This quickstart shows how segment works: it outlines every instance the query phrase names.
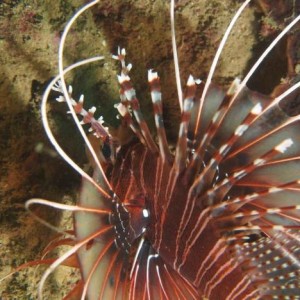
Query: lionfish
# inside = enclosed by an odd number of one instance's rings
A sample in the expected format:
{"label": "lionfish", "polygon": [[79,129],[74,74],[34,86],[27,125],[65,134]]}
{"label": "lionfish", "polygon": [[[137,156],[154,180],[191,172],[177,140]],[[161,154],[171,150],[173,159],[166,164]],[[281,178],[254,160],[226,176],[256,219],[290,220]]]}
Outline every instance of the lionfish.
{"label": "lionfish", "polygon": [[[103,59],[99,57],[89,58],[67,67],[63,66],[64,43],[72,24],[86,10],[100,1],[94,1],[86,5],[76,13],[66,26],[60,42],[59,55],[59,74],[49,85],[42,100],[42,118],[47,135],[57,151],[83,178],[80,196],[76,205],[65,205],[41,199],[30,199],[25,206],[30,209],[31,205],[45,205],[74,212],[74,224],[73,239],[62,237],[54,246],[66,244],[72,247],[61,256],[53,260],[42,276],[38,291],[41,300],[46,279],[61,264],[80,267],[81,278],[64,299],[228,299],[300,299],[300,204],[299,200],[300,182],[300,140],[298,130],[300,115],[291,115],[288,111],[300,83],[296,83],[276,97],[266,96],[249,90],[246,86],[248,81],[268,54],[299,20],[299,16],[286,26],[260,57],[243,80],[235,79],[226,92],[212,84],[212,78],[222,50],[235,23],[251,0],[246,0],[233,17],[221,41],[205,83],[190,75],[183,93],[181,87],[175,37],[174,12],[175,1],[171,0],[170,6],[173,53],[181,118],[175,151],[170,150],[164,126],[159,75],[152,70],[147,71],[151,93],[157,137],[153,137],[140,109],[139,101],[129,75],[132,65],[125,62],[126,50],[121,48],[113,58],[120,62],[121,70],[118,80],[120,85],[120,102],[116,107],[122,120],[133,131],[134,137],[124,145],[111,135],[101,116],[98,120],[94,118],[95,107],[85,110],[82,95],[77,102],[72,96],[72,88],[66,85],[65,74],[78,67]],[[85,172],[65,153],[55,139],[49,127],[46,110],[47,100],[52,89],[60,93],[57,101],[66,102],[77,126],[94,161],[92,175]],[[90,124],[90,130],[100,139],[102,146],[101,151],[93,148],[83,128],[82,124]]]}

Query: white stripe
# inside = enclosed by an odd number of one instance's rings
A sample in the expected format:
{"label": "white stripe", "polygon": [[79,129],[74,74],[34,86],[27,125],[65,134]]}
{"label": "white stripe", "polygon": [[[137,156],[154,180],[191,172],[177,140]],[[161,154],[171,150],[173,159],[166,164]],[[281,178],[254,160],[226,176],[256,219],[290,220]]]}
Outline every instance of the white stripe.
{"label": "white stripe", "polygon": [[249,126],[245,124],[242,124],[238,126],[235,131],[235,135],[241,136],[248,128]]}
{"label": "white stripe", "polygon": [[255,105],[251,111],[251,113],[255,115],[259,115],[262,111],[262,105],[259,103]]}
{"label": "white stripe", "polygon": [[276,145],[275,150],[277,150],[279,152],[284,153],[287,149],[288,148],[293,144],[293,140],[290,138],[285,140],[277,146]]}

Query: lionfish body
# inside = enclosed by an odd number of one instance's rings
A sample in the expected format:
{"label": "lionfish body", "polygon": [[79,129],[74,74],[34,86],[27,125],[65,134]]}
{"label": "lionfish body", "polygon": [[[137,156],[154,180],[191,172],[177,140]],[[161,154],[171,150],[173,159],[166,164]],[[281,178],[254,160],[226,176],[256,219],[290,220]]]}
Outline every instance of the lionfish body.
{"label": "lionfish body", "polygon": [[96,121],[93,116],[94,109],[85,112],[82,99],[77,102],[71,98],[71,90],[66,89],[61,68],[60,78],[62,82],[53,88],[63,94],[59,99],[68,103],[76,119],[76,114],[83,116],[83,123],[89,123],[108,151],[95,157],[100,157],[91,177],[82,171],[84,177],[79,200],[74,213],[74,223],[76,239],[73,248],[50,267],[42,281],[41,290],[45,279],[53,269],[68,258],[77,255],[82,279],[68,296],[94,299],[300,299],[300,253],[299,178],[300,162],[299,115],[291,117],[286,109],[294,97],[295,86],[285,94],[272,98],[247,90],[244,82],[234,81],[229,89],[225,92],[209,83],[205,84],[189,76],[181,107],[181,119],[175,151],[170,150],[164,128],[160,87],[158,74],[150,70],[148,76],[156,127],[156,140],[152,137],[139,106],[139,102],[129,76],[131,65],[125,65],[125,50],[121,49],[114,58],[121,62],[122,69],[119,77],[121,102],[117,107],[124,124],[132,129],[135,136],[130,142],[115,148],[116,142],[103,125],[103,120]]}
{"label": "lionfish body", "polygon": [[[79,235],[80,240],[90,235],[98,229],[113,225],[105,240],[94,258],[94,262],[109,242],[114,250],[107,251],[107,262],[101,260],[97,270],[107,276],[105,290],[112,290],[108,298],[129,293],[131,299],[198,299],[202,297],[210,299],[249,299],[284,295],[294,297],[299,293],[298,231],[287,228],[299,225],[295,206],[299,183],[293,179],[296,174],[284,174],[279,171],[287,163],[284,158],[286,150],[292,143],[290,138],[282,141],[282,131],[271,138],[274,144],[261,142],[242,149],[263,136],[262,132],[269,124],[268,118],[246,129],[272,99],[247,90],[240,97],[224,123],[226,128],[209,145],[201,146],[203,156],[196,154],[196,145],[188,142],[188,136],[192,134],[195,124],[191,121],[187,128],[188,119],[195,120],[198,111],[197,105],[182,113],[181,129],[175,154],[171,154],[164,142],[163,127],[158,127],[158,138],[161,142],[161,153],[156,146],[152,151],[149,145],[155,142],[142,139],[143,143],[137,139],[121,147],[108,177],[113,191],[112,202],[108,205],[106,200],[98,201],[99,208],[105,207],[112,212],[109,220],[99,222],[85,235]],[[212,86],[208,92],[203,110],[207,117],[203,124],[204,128],[213,128],[216,113],[231,96]],[[87,199],[99,198],[99,193],[88,183],[81,195],[80,205],[85,207],[90,205]],[[185,103],[193,99],[196,87],[192,79],[187,88]],[[161,105],[154,101],[155,119],[162,126]],[[150,81],[151,93],[158,93],[158,78],[155,74],[155,82]],[[91,298],[97,298],[99,291],[90,281]],[[241,133],[248,130],[241,145],[233,147],[233,140],[241,140]],[[79,257],[88,255],[92,248],[79,251]],[[121,89],[131,87],[130,82],[121,82]],[[269,173],[276,181],[266,178],[265,183],[261,177]],[[291,199],[279,204],[280,199],[288,194]],[[79,217],[76,228],[80,231],[83,221]],[[285,113],[277,106],[272,113]],[[281,123],[289,118],[286,114]],[[239,153],[230,157],[234,150]],[[126,98],[123,105],[129,105]],[[87,277],[91,271],[88,267]]]}

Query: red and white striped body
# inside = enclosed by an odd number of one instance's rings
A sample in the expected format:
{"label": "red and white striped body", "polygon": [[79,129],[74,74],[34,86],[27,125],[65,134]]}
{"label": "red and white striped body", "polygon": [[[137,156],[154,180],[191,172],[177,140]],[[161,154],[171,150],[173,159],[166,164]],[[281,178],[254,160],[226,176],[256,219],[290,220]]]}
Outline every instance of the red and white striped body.
{"label": "red and white striped body", "polygon": [[[118,78],[120,86],[120,102],[116,107],[124,124],[132,129],[134,136],[127,144],[114,147],[117,143],[103,124],[103,119],[95,120],[93,116],[95,110],[85,111],[83,107],[83,98],[76,102],[64,84],[54,86],[55,90],[63,94],[58,100],[67,102],[76,122],[76,113],[83,117],[83,123],[90,123],[95,135],[101,139],[103,145],[110,148],[110,154],[108,158],[102,153],[97,156],[83,133],[87,145],[94,158],[92,177],[70,163],[84,178],[78,203],[74,212],[74,223],[76,243],[72,249],[49,268],[46,278],[57,265],[72,255],[77,255],[82,279],[69,295],[92,299],[128,299],[132,300],[181,299],[238,300],[245,299],[300,299],[300,204],[299,200],[300,184],[300,160],[299,115],[292,115],[288,108],[297,105],[297,93],[298,83],[276,98],[262,95],[248,90],[245,84],[266,56],[280,40],[300,19],[296,17],[271,44],[258,60],[243,81],[234,80],[227,92],[211,84],[211,78],[218,58],[233,25],[240,14],[251,0],[246,0],[232,20],[222,39],[206,83],[202,83],[190,76],[187,82],[185,94],[180,94],[181,87],[177,80],[181,117],[175,152],[170,151],[163,120],[162,98],[158,74],[149,69],[148,76],[156,128],[156,140],[153,136],[140,109],[139,101],[129,75],[132,66],[125,64],[125,48],[112,57],[121,63],[121,72]],[[176,47],[173,47],[176,74],[180,73],[176,64]],[[174,1],[171,1],[171,24],[174,18]],[[175,40],[174,26],[171,39]],[[95,5],[95,1],[82,9]],[[69,157],[61,155],[69,162]]]}

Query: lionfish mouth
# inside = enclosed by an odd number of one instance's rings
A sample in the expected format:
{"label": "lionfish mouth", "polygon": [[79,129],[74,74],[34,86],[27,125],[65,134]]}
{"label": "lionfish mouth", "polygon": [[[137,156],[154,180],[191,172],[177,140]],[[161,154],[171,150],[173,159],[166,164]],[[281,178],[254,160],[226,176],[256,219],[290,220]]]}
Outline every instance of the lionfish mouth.
{"label": "lionfish mouth", "polygon": [[[86,10],[100,1],[93,1],[77,12],[67,25],[62,36],[59,52],[59,74],[49,85],[44,96],[42,106],[42,118],[47,135],[57,151],[83,178],[80,195],[76,205],[68,206],[41,199],[30,199],[26,205],[28,209],[34,204],[46,205],[74,212],[74,239],[69,250],[51,264],[42,277],[38,292],[41,300],[45,281],[55,268],[71,260],[81,271],[82,278],[72,289],[66,299],[187,299],[300,299],[300,230],[299,198],[300,142],[298,130],[300,115],[290,116],[285,109],[295,97],[295,91],[300,85],[299,81],[277,97],[265,96],[249,90],[246,86],[248,81],[268,54],[299,20],[300,16],[296,17],[276,38],[257,61],[242,81],[236,79],[226,92],[210,84],[221,52],[236,21],[251,0],[245,1],[232,19],[223,37],[205,83],[190,76],[184,94],[181,87],[174,26],[174,0],[171,0],[172,42],[181,119],[175,151],[170,151],[164,126],[159,75],[151,69],[148,73],[156,130],[156,139],[151,133],[141,111],[138,99],[129,75],[132,65],[125,62],[126,50],[121,48],[113,58],[121,63],[121,71],[118,79],[120,86],[120,103],[116,106],[123,126],[131,129],[134,136],[130,142],[121,145],[117,137],[112,137],[101,116],[97,121],[94,117],[95,107],[85,111],[82,95],[78,101],[72,98],[72,88],[66,86],[65,74],[74,68],[104,59],[100,57],[90,58],[67,67],[62,66],[65,39],[74,21]],[[46,110],[47,100],[52,89],[59,92],[58,102],[66,102],[77,126],[94,161],[92,176],[85,172],[64,152],[53,136],[48,123]],[[93,148],[83,128],[82,124],[88,124],[101,143],[101,150]],[[65,244],[63,235],[59,244]]]}

